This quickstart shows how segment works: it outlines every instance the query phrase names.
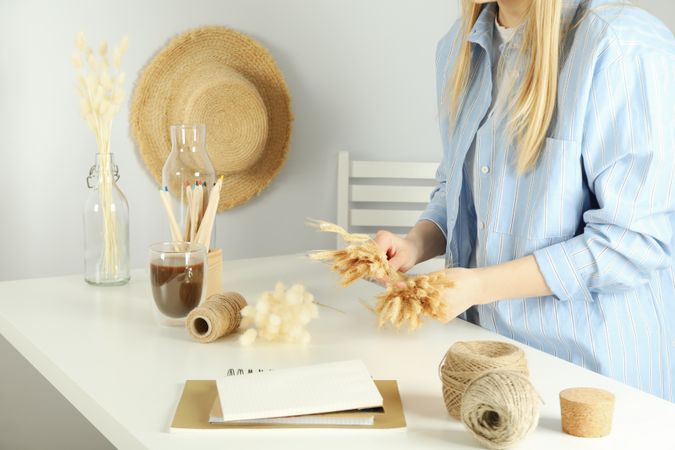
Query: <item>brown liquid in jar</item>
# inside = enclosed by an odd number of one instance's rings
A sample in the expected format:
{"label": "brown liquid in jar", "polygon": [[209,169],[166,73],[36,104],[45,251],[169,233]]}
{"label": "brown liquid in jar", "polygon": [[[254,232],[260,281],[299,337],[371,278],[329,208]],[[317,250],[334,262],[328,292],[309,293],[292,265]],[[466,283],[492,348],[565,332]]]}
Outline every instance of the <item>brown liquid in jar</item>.
{"label": "brown liquid in jar", "polygon": [[189,265],[171,265],[150,263],[152,293],[159,310],[165,315],[172,318],[185,318],[191,310],[198,306],[201,298],[204,282],[204,263]]}

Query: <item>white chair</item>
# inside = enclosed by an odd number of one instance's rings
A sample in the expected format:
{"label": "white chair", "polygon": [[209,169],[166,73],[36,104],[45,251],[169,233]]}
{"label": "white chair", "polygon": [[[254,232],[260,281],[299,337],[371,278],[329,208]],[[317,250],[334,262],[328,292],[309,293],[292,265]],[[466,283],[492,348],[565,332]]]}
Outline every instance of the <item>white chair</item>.
{"label": "white chair", "polygon": [[[415,224],[429,200],[429,196],[436,182],[435,175],[438,163],[351,160],[349,152],[341,151],[338,155],[337,196],[337,224],[350,232],[356,231],[372,233],[379,229],[386,229],[403,235]],[[416,267],[415,272],[437,270],[443,266],[443,258],[435,258]],[[337,246],[344,245],[338,236]]]}

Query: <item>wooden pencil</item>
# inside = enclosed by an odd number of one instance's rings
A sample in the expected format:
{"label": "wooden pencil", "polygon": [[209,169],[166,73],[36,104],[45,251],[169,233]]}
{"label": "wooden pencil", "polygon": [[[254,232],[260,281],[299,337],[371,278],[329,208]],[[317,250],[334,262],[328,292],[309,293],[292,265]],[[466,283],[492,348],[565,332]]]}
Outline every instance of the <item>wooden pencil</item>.
{"label": "wooden pencil", "polygon": [[173,241],[177,242],[181,242],[181,232],[173,212],[169,195],[168,188],[165,186],[164,190],[160,190],[160,198],[164,207],[169,223],[172,237]]}
{"label": "wooden pencil", "polygon": [[186,208],[184,216],[184,229],[183,238],[186,242],[190,240],[190,231],[191,219],[190,221],[191,213],[192,191],[189,184],[187,184],[184,189],[185,195],[185,199]]}
{"label": "wooden pencil", "polygon": [[197,235],[197,242],[205,246],[208,252],[210,245],[212,231],[219,201],[220,193],[222,186],[223,176],[221,176],[213,188],[210,193],[207,207]]}
{"label": "wooden pencil", "polygon": [[199,186],[193,186],[192,196],[191,213],[190,217],[191,219],[190,242],[194,242],[198,228],[199,218],[200,220],[199,213],[201,209],[202,196],[200,192],[198,192]]}

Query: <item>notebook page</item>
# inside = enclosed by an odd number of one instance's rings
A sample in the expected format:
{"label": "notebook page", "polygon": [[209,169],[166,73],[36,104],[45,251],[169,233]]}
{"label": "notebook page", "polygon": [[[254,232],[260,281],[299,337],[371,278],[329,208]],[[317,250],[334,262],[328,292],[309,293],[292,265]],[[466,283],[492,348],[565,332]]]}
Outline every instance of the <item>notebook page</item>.
{"label": "notebook page", "polygon": [[235,376],[225,377],[216,380],[224,421],[228,421],[292,416],[358,409],[382,406],[383,400],[367,369],[361,360],[346,361]]}
{"label": "notebook page", "polygon": [[286,417],[260,419],[252,419],[240,421],[228,422],[235,424],[258,424],[281,425],[333,425],[356,426],[372,426],[374,423],[374,416],[370,415],[347,417],[333,417],[325,415],[306,415],[302,416]]}

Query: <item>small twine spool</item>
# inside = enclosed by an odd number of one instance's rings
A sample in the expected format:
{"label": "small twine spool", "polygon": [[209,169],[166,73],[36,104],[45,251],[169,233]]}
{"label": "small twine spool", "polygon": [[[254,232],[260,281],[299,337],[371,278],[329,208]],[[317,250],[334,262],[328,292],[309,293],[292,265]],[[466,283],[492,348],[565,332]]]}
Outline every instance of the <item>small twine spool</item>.
{"label": "small twine spool", "polygon": [[612,393],[602,389],[582,387],[565,389],[559,393],[563,432],[577,437],[603,437],[608,435],[611,431],[615,399]]}
{"label": "small twine spool", "polygon": [[539,396],[528,378],[520,372],[500,370],[486,372],[476,378],[468,385],[461,402],[461,420],[465,426],[483,446],[493,449],[506,449],[512,447],[523,439],[536,428],[539,418],[539,413],[541,401]]}
{"label": "small twine spool", "polygon": [[496,341],[459,341],[452,345],[447,352],[439,368],[439,372],[442,383],[443,398],[449,414],[456,419],[460,419],[460,412],[462,397],[468,385],[481,374],[493,370],[512,370],[527,376],[529,375],[526,358],[524,352],[512,344]]}
{"label": "small twine spool", "polygon": [[186,321],[187,330],[191,337],[197,341],[203,343],[208,343],[216,340],[223,336],[230,334],[239,328],[241,320],[241,309],[245,307],[247,303],[243,296],[235,292],[229,292],[225,293],[212,295],[201,305],[190,312]]}

